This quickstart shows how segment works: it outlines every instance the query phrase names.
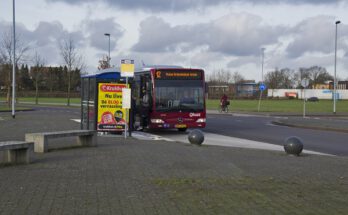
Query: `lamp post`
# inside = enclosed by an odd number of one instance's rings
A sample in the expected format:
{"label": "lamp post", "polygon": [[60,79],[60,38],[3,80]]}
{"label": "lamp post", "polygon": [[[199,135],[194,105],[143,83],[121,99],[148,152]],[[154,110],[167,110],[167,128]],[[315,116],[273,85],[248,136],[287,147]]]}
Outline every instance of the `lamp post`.
{"label": "lamp post", "polygon": [[15,42],[16,44],[15,35],[15,0],[13,0],[13,48],[13,57],[12,62],[13,66],[12,71],[12,117],[14,120],[15,116],[15,89],[16,85],[15,80],[15,67],[16,63],[15,52]]}
{"label": "lamp post", "polygon": [[110,36],[112,36],[108,33],[103,34],[108,37],[109,41],[108,44],[108,65],[110,68],[110,58],[111,60],[110,55]]}
{"label": "lamp post", "polygon": [[262,80],[261,80],[263,84],[264,80],[264,54],[265,48],[261,48],[262,54]]}
{"label": "lamp post", "polygon": [[[263,74],[264,66],[264,54],[265,48],[261,48],[261,59],[262,57],[261,64],[261,84],[265,83],[264,82]],[[263,90],[262,91],[260,87],[260,96],[258,106],[258,113],[260,110],[260,108],[262,96]]]}
{"label": "lamp post", "polygon": [[333,108],[333,113],[336,114],[336,91],[337,86],[336,71],[337,55],[337,32],[338,24],[342,23],[340,21],[336,21],[335,24],[335,53],[334,71],[334,88],[333,103],[334,101]]}

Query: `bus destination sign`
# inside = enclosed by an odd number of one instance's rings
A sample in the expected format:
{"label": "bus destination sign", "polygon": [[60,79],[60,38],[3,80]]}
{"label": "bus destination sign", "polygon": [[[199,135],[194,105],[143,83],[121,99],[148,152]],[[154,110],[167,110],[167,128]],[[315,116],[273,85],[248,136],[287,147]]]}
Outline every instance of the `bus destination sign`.
{"label": "bus destination sign", "polygon": [[201,71],[195,71],[179,70],[167,71],[169,70],[164,71],[159,70],[155,71],[155,79],[159,79],[168,80],[172,79],[187,80],[200,80],[202,79],[202,75]]}

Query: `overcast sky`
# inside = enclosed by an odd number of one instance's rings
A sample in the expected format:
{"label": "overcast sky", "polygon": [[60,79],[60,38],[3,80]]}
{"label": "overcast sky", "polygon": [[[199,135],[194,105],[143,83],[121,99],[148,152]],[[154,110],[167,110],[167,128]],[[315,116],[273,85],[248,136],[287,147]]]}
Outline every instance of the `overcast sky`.
{"label": "overcast sky", "polygon": [[[265,73],[276,68],[288,68],[296,70],[300,67],[308,67],[316,65],[327,68],[329,73],[334,74],[334,61],[335,21],[339,19],[342,23],[338,26],[338,44],[337,75],[342,79],[348,79],[348,1],[341,0],[201,0],[29,0],[16,0],[16,27],[21,40],[30,45],[32,51],[36,51],[45,57],[48,65],[58,65],[63,63],[58,50],[57,41],[71,35],[85,59],[89,73],[94,73],[102,56],[108,54],[108,39],[103,33],[111,33],[111,64],[120,65],[120,59],[127,58],[134,59],[139,66],[142,62],[149,65],[155,64],[178,65],[205,69],[207,73],[220,69],[225,69],[233,72],[237,71],[248,79],[261,80],[261,48],[265,47]],[[10,31],[12,24],[12,0],[0,0],[0,38],[6,32]]]}

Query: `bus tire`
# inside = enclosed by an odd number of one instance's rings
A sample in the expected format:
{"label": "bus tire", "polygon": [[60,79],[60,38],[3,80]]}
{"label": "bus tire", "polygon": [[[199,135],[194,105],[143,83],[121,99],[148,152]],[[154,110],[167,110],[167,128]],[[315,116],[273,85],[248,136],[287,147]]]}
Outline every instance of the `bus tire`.
{"label": "bus tire", "polygon": [[188,129],[186,128],[178,128],[178,131],[183,132],[184,132]]}

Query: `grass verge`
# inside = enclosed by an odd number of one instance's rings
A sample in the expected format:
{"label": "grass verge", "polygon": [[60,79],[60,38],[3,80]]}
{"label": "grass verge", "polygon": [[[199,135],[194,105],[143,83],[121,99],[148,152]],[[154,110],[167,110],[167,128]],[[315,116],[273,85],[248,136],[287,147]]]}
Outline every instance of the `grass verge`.
{"label": "grass verge", "polygon": [[[290,113],[296,113],[303,114],[303,100],[293,99],[295,100],[261,100],[260,107],[260,112],[269,113],[269,112]],[[258,112],[258,108],[259,100],[230,100],[229,110],[235,112]],[[318,102],[306,102],[306,113],[332,113],[333,109],[333,104],[332,100],[321,100]],[[39,98],[38,103],[41,104],[47,104],[63,106],[67,105],[67,98]],[[336,113],[348,113],[348,100],[339,100],[336,104]],[[206,102],[206,106],[208,110],[218,110],[219,106],[219,100],[212,100],[208,99]],[[35,104],[35,97],[28,97],[26,98],[18,98],[18,103],[28,103]],[[73,105],[80,105],[81,101],[80,98],[71,98],[70,103]],[[5,105],[0,104],[0,108],[6,108]],[[4,104],[5,99],[0,97],[0,103],[2,100]]]}
{"label": "grass verge", "polygon": [[271,178],[262,178],[242,177],[240,178],[212,178],[204,179],[182,178],[156,179],[151,182],[154,184],[166,194],[168,198],[182,210],[189,209],[191,214],[198,214],[203,211],[208,214],[339,214],[343,214],[348,211],[347,199],[346,198],[347,185],[344,179],[338,179],[334,182],[330,183],[314,180],[300,180],[302,181],[283,180]]}
{"label": "grass verge", "polygon": [[[268,112],[291,113],[303,113],[303,100],[297,100],[261,100],[260,107],[260,112]],[[230,100],[230,104],[229,109],[230,111],[241,112],[258,112],[258,108],[259,100]],[[330,100],[321,100],[318,102],[306,102],[306,113],[332,113],[333,109],[333,102]],[[348,113],[348,100],[340,100],[335,104],[337,105],[336,109],[337,113]],[[218,110],[219,106],[219,100],[207,100],[207,110]]]}

